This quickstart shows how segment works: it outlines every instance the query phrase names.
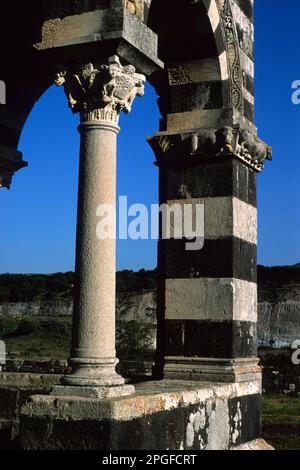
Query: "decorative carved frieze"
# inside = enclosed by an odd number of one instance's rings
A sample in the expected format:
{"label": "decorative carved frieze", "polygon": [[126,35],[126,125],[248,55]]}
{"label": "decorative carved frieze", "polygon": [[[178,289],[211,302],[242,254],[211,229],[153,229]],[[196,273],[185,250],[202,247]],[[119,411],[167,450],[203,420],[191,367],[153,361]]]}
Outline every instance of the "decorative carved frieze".
{"label": "decorative carved frieze", "polygon": [[109,60],[107,65],[102,65],[96,69],[92,63],[84,64],[78,73],[73,74],[64,69],[60,69],[55,76],[55,84],[58,86],[64,86],[65,92],[68,99],[69,106],[74,113],[80,113],[82,122],[103,120],[111,122],[118,123],[120,112],[130,113],[135,97],[144,95],[144,86],[146,79],[145,75],[138,74],[132,65],[122,66],[118,56],[112,56]]}
{"label": "decorative carved frieze", "polygon": [[267,145],[247,129],[243,129],[238,126],[234,127],[226,126],[220,129],[202,129],[198,132],[182,134],[158,134],[148,140],[156,155],[158,162],[186,160],[186,158],[193,158],[193,162],[197,158],[213,158],[232,157],[240,160],[258,172],[263,170],[265,160],[272,160],[272,148]]}
{"label": "decorative carved frieze", "polygon": [[233,107],[243,113],[243,81],[242,70],[239,52],[239,44],[236,31],[235,29],[234,20],[230,4],[230,0],[218,0],[223,27],[228,66],[230,86],[231,98]]}

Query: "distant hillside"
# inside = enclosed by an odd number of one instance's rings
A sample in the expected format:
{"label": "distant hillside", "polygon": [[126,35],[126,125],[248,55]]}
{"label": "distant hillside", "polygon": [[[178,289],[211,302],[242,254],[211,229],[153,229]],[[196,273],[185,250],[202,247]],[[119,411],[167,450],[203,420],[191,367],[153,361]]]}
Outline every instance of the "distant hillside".
{"label": "distant hillside", "polygon": [[[49,275],[24,275],[4,274],[0,275],[0,303],[8,302],[13,303],[39,301],[56,301],[60,300],[65,301],[72,299],[73,295],[75,276],[73,272],[59,273]],[[117,273],[117,291],[120,293],[126,293],[152,291],[156,289],[156,270],[150,271],[141,270],[137,272],[126,270]]]}
{"label": "distant hillside", "polygon": [[270,303],[300,301],[300,263],[293,266],[271,267],[258,266],[258,298],[259,302],[272,302]]}
{"label": "distant hillside", "polygon": [[[293,341],[300,339],[300,263],[294,266],[278,267],[258,267],[258,345],[265,348],[276,348],[289,347]],[[0,275],[0,317],[23,316],[71,316],[73,308],[72,302],[75,277],[73,272],[48,275]],[[157,270],[147,271],[143,270],[136,272],[126,270],[117,273],[117,320],[129,321],[134,320],[144,323],[156,324],[156,286]]]}
{"label": "distant hillside", "polygon": [[[66,301],[72,299],[75,279],[74,272],[68,272],[66,273],[58,273],[50,275],[24,275],[4,274],[0,275],[0,303],[7,302],[15,303],[20,302],[44,301],[48,300],[55,301],[59,300]],[[270,267],[258,266],[258,294],[259,302],[268,302],[273,303],[289,301],[300,301],[300,263],[293,266],[277,267]],[[156,290],[157,270],[152,270],[148,271],[144,270],[137,272],[125,270],[117,273],[117,293],[123,293],[144,292]]]}
{"label": "distant hillside", "polygon": [[275,348],[290,347],[293,342],[300,339],[300,263],[293,266],[273,267],[259,267],[258,272],[258,344],[262,347],[271,347]]}

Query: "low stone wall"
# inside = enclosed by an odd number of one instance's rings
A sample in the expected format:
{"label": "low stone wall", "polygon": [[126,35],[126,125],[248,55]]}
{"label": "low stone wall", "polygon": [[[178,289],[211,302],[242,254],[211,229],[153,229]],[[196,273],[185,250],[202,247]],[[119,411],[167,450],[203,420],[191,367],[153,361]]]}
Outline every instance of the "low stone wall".
{"label": "low stone wall", "polygon": [[32,358],[30,359],[7,359],[6,364],[2,366],[2,371],[12,373],[31,374],[54,374],[63,375],[67,374],[70,370],[67,360],[51,359]]}
{"label": "low stone wall", "polygon": [[0,316],[12,316],[16,317],[21,316],[46,316],[44,317],[53,316],[71,316],[73,308],[73,301],[64,301],[59,300],[55,301],[40,301],[13,303],[6,303],[0,304]]}
{"label": "low stone wall", "polygon": [[0,450],[19,449],[19,429],[21,409],[24,404],[29,397],[34,394],[48,394],[53,386],[59,383],[61,376],[54,374],[50,375],[44,374],[33,374],[11,373],[0,372]]}
{"label": "low stone wall", "polygon": [[[279,351],[269,349],[259,350],[260,364],[262,368],[263,388],[264,392],[269,393],[300,393],[300,366],[292,365],[291,358],[292,351],[287,349]],[[2,367],[4,372],[26,374],[54,374],[62,376],[70,372],[67,360],[39,359],[8,359],[6,365]],[[121,361],[117,367],[118,371],[123,377],[135,381],[144,378],[150,378],[152,374],[153,362],[131,361]]]}
{"label": "low stone wall", "polygon": [[[19,444],[19,429],[21,408],[31,395],[46,395],[50,393],[51,388],[59,383],[63,375],[70,371],[67,361],[46,359],[40,360],[8,360],[4,371],[0,372],[0,450],[18,448]],[[150,378],[152,369],[152,362],[146,362],[128,361],[126,362],[121,362],[118,367],[119,372],[126,378],[130,377],[133,381]]]}
{"label": "low stone wall", "polygon": [[[5,366],[3,366],[3,372],[11,373],[32,374],[50,374],[65,375],[70,372],[70,369],[67,360],[43,359],[8,359]],[[143,376],[151,376],[153,362],[131,361],[121,361],[117,367],[118,370],[121,375],[126,378],[131,378]]]}

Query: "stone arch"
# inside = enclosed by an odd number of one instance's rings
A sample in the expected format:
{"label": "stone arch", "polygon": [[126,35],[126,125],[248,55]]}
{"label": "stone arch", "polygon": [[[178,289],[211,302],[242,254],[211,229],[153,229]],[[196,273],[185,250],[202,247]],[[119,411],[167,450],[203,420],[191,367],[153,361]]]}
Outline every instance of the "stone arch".
{"label": "stone arch", "polygon": [[[10,188],[11,179],[14,173],[27,165],[22,159],[22,153],[18,151],[19,142],[22,131],[28,117],[34,105],[51,84],[51,78],[42,62],[35,52],[32,46],[39,38],[42,21],[42,12],[41,8],[42,2],[31,1],[18,3],[18,12],[16,16],[16,5],[10,2],[4,2],[2,9],[3,25],[0,32],[0,43],[4,45],[1,57],[3,66],[0,75],[0,79],[6,84],[6,103],[0,105],[0,187]],[[13,31],[11,25],[15,25]]]}
{"label": "stone arch", "polygon": [[[157,33],[159,38],[159,58],[164,61],[166,68],[164,79],[160,78],[157,85],[158,93],[165,96],[160,102],[161,110],[165,120],[165,127],[169,128],[169,124],[176,121],[176,114],[188,112],[193,112],[196,119],[202,118],[198,126],[186,124],[190,128],[207,126],[219,116],[221,109],[243,111],[243,103],[242,96],[243,90],[241,66],[236,28],[229,0],[188,0],[172,2],[172,8],[167,0],[153,0],[148,2],[149,12],[147,20],[149,27]],[[165,101],[167,94],[169,101]]]}

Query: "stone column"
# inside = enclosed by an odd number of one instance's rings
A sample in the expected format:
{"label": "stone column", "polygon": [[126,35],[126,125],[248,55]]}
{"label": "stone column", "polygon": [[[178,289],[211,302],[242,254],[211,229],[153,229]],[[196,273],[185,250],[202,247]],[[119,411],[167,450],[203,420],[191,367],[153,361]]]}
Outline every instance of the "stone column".
{"label": "stone column", "polygon": [[[125,385],[125,381],[115,370],[118,361],[115,348],[116,244],[116,156],[117,136],[120,130],[118,123],[120,110],[129,113],[136,95],[143,96],[145,77],[136,73],[133,66],[122,67],[118,57],[109,58],[109,66],[102,65],[98,70],[91,64],[84,66],[79,74],[70,75],[65,71],[59,72],[56,78],[57,85],[64,85],[70,106],[74,112],[80,112],[81,122],[79,129],[81,137],[76,256],[76,275],[71,359],[72,373],[64,377],[61,386],[54,387],[52,394],[80,396],[101,398],[127,395],[135,392],[132,385]],[[97,228],[101,218],[109,208],[114,210],[110,217],[110,231],[101,234]]]}
{"label": "stone column", "polygon": [[[264,160],[271,158],[271,150],[250,131],[237,126],[218,129],[203,129],[182,134],[158,133],[150,141],[157,157],[160,170],[160,203],[171,205],[175,203],[184,209],[186,205],[204,205],[204,244],[199,245],[200,249],[188,250],[185,235],[180,239],[173,236],[159,241],[158,269],[159,273],[158,310],[158,347],[155,374],[162,378],[204,380],[220,382],[242,382],[261,379],[261,371],[258,365],[256,344],[257,302],[256,268],[257,236],[256,176],[263,168]],[[203,236],[203,230],[197,236]]]}

